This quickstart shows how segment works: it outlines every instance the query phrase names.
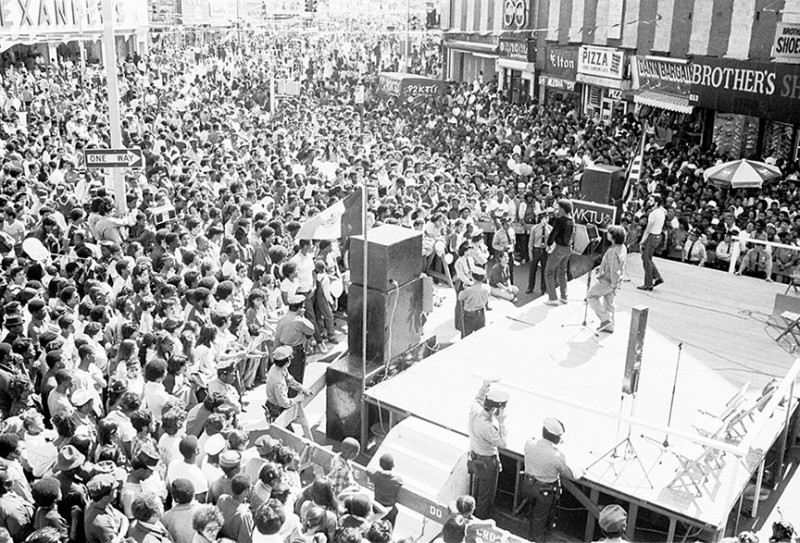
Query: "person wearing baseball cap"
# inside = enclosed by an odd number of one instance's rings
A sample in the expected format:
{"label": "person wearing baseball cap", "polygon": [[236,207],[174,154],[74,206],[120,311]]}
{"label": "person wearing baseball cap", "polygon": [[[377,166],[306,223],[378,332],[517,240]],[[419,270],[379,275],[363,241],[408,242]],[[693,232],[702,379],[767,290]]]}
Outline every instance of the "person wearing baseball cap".
{"label": "person wearing baseball cap", "polygon": [[127,534],[129,526],[128,518],[112,505],[116,500],[120,482],[111,474],[101,474],[93,476],[86,486],[91,501],[84,511],[85,543],[103,543],[116,540],[123,534]]}
{"label": "person wearing baseball cap", "polygon": [[[275,421],[285,411],[292,410],[292,416],[288,422],[289,427],[294,422],[300,424],[307,439],[314,441],[302,404],[304,398],[311,395],[311,391],[303,387],[289,372],[288,367],[294,351],[288,346],[283,345],[276,348],[273,353],[273,364],[268,372],[266,382],[266,398],[265,411],[271,421]],[[301,393],[293,398],[288,397],[290,389]]]}
{"label": "person wearing baseball cap", "polygon": [[232,450],[226,450],[219,455],[219,466],[224,475],[210,484],[206,498],[206,503],[208,503],[216,505],[220,497],[224,494],[232,494],[232,481],[235,475],[241,471],[241,452]]}
{"label": "person wearing baseball cap", "polygon": [[[304,316],[305,297],[298,295],[288,297],[288,313],[281,318],[276,325],[275,338],[276,347],[287,346],[292,349],[292,355],[288,365],[288,373],[299,383],[303,383],[306,360],[306,344],[315,332],[314,324]],[[288,395],[291,399],[298,394],[295,390],[291,390]]]}
{"label": "person wearing baseball cap", "polygon": [[545,541],[555,521],[557,502],[561,492],[561,478],[574,479],[574,474],[568,466],[564,454],[556,446],[562,441],[565,428],[561,421],[551,416],[543,420],[541,439],[529,439],[524,447],[524,473],[521,490],[531,505],[530,512],[531,516],[529,538],[534,541]]}
{"label": "person wearing baseball cap", "polygon": [[509,396],[507,392],[492,388],[493,380],[486,379],[483,383],[476,396],[469,414],[468,429],[470,448],[468,459],[468,470],[471,476],[471,494],[476,500],[476,516],[482,519],[488,519],[495,499],[498,477],[500,471],[499,448],[507,445],[507,433],[505,425],[505,409]]}
{"label": "person wearing baseball cap", "polygon": [[623,536],[627,528],[627,514],[624,508],[617,504],[612,504],[604,507],[600,512],[598,518],[598,523],[603,535],[602,541],[606,543],[624,542]]}

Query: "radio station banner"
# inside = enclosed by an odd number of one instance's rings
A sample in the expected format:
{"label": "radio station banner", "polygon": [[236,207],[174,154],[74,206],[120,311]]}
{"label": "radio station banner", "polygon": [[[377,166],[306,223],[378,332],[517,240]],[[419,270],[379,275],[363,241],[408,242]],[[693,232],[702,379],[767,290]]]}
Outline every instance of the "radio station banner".
{"label": "radio station banner", "polygon": [[604,205],[593,202],[577,200],[571,200],[573,207],[573,216],[575,223],[584,225],[589,224],[596,226],[598,230],[605,231],[608,226],[615,224],[617,211],[615,206]]}
{"label": "radio station banner", "polygon": [[[102,2],[87,0],[0,0],[0,38],[11,38],[24,37],[28,39],[38,37],[44,38],[52,34],[103,33]],[[149,25],[147,0],[113,0],[113,9],[115,16],[115,27],[118,32],[131,32]]]}
{"label": "radio station banner", "polygon": [[789,63],[800,63],[800,24],[778,22],[772,51],[772,55],[775,61]]}
{"label": "radio station banner", "polygon": [[444,89],[444,82],[441,80],[407,74],[390,72],[385,72],[380,74],[379,85],[379,91],[385,95],[395,97],[401,100],[420,97],[432,97],[441,95]]}

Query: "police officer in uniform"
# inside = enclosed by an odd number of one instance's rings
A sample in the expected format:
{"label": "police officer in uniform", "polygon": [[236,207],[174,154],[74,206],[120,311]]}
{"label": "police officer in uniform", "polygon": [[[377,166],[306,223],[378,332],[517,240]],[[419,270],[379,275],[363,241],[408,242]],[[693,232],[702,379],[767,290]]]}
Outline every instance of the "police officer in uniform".
{"label": "police officer in uniform", "polygon": [[476,397],[469,414],[468,429],[470,444],[470,451],[468,457],[468,469],[471,476],[471,493],[476,501],[475,516],[484,520],[489,517],[495,498],[498,476],[501,469],[499,457],[499,447],[505,447],[507,442],[507,434],[505,426],[505,407],[509,397],[507,392],[489,389],[494,381],[485,380]]}
{"label": "police officer in uniform", "polygon": [[[299,384],[303,383],[306,360],[306,345],[308,341],[314,334],[315,329],[313,323],[304,316],[306,298],[301,295],[293,295],[288,300],[289,311],[277,322],[275,335],[276,347],[284,345],[292,347],[292,357],[289,363],[288,372]],[[289,397],[293,399],[297,394],[296,390],[290,388]]]}
{"label": "police officer in uniform", "polygon": [[[276,420],[285,410],[294,409],[294,418],[289,422],[289,426],[296,421],[301,426],[305,437],[313,442],[313,438],[302,403],[305,396],[310,396],[311,392],[289,374],[287,367],[293,354],[293,348],[283,345],[273,351],[273,364],[268,372],[266,380],[266,400],[265,409],[272,421]],[[289,398],[289,390],[295,390],[301,394],[292,399]]]}
{"label": "police officer in uniform", "polygon": [[543,422],[542,439],[529,439],[524,446],[524,460],[525,470],[522,486],[523,495],[527,498],[531,506],[530,530],[529,537],[532,541],[545,541],[548,533],[555,523],[556,506],[561,492],[561,477],[574,479],[573,473],[566,463],[565,456],[558,448],[565,430],[564,425],[556,418],[546,418]]}
{"label": "police officer in uniform", "polygon": [[598,518],[598,522],[603,538],[596,543],[621,543],[625,541],[624,536],[627,526],[627,513],[619,504],[612,504],[604,507],[600,512]]}

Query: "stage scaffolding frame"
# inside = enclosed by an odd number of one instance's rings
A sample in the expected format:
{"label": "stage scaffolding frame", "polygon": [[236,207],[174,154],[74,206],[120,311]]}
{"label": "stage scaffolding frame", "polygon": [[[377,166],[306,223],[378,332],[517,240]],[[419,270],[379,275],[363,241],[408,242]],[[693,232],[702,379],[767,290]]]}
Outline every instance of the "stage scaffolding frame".
{"label": "stage scaffolding frame", "polygon": [[[770,419],[788,402],[780,432],[771,440],[761,456],[760,460],[749,472],[749,480],[756,475],[756,484],[753,502],[753,518],[757,513],[762,486],[767,453],[779,442],[777,481],[783,476],[784,460],[790,435],[794,440],[799,432],[800,417],[796,417],[794,427],[790,429],[790,421],[799,404],[795,394],[795,385],[800,373],[800,358],[796,360],[778,384],[766,406],[756,415],[749,430],[737,444],[709,438],[661,425],[629,415],[598,409],[543,392],[525,389],[530,394],[587,411],[594,414],[615,419],[634,428],[653,431],[675,438],[723,451],[742,459],[752,452],[752,446]],[[639,509],[644,509],[669,518],[668,542],[674,542],[679,522],[698,531],[693,537],[697,538],[705,536],[710,541],[717,541],[724,537],[733,511],[737,513],[734,530],[738,529],[738,520],[743,506],[745,486],[740,489],[732,489],[728,496],[725,518],[715,525],[707,523],[657,504],[640,499],[597,482],[582,478],[577,481],[566,481],[564,486],[588,510],[585,540],[591,540],[597,515],[600,493],[605,494],[630,504],[627,536],[631,541],[636,528]],[[389,429],[399,420],[411,416],[462,435],[467,434],[430,419],[394,406],[371,396],[368,389],[364,396],[364,415],[368,412],[369,405],[389,412]],[[516,463],[513,507],[515,511],[520,502],[520,473],[523,468],[524,457],[519,452],[501,448],[501,455]],[[366,449],[369,423],[368,417],[362,416],[362,450]],[[736,462],[734,476],[743,468],[741,462]],[[590,491],[588,497],[577,485],[586,486]],[[509,389],[515,386],[505,384]]]}

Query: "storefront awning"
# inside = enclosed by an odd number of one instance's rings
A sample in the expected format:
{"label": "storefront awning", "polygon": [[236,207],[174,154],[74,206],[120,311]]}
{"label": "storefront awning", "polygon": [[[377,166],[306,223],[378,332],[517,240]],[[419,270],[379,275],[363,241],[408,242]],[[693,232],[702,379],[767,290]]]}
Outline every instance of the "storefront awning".
{"label": "storefront awning", "polygon": [[652,107],[663,109],[669,111],[685,114],[691,114],[694,107],[690,105],[688,98],[652,91],[641,91],[634,95],[634,102],[638,104],[643,104]]}
{"label": "storefront awning", "polygon": [[476,53],[480,53],[494,57],[497,57],[498,46],[494,44],[459,40],[451,40],[444,43],[445,47],[451,50],[465,52]]}
{"label": "storefront awning", "polygon": [[500,58],[497,62],[497,66],[504,68],[532,73],[535,71],[535,64],[530,62],[505,58]]}

